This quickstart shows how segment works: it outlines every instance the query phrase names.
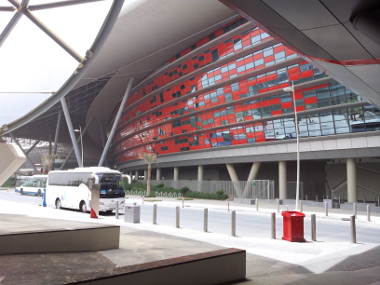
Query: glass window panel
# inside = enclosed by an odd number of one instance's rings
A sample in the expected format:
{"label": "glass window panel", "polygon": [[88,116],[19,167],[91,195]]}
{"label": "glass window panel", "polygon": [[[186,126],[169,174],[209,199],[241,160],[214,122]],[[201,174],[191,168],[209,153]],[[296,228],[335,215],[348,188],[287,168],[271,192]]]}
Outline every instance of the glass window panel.
{"label": "glass window panel", "polygon": [[258,35],[251,38],[252,45],[253,44],[261,41],[261,39],[260,35]]}
{"label": "glass window panel", "polygon": [[264,63],[264,59],[259,59],[254,62],[255,66],[258,66],[263,64]]}
{"label": "glass window panel", "polygon": [[275,60],[279,60],[280,59],[285,58],[285,52],[283,51],[280,52],[275,54]]}

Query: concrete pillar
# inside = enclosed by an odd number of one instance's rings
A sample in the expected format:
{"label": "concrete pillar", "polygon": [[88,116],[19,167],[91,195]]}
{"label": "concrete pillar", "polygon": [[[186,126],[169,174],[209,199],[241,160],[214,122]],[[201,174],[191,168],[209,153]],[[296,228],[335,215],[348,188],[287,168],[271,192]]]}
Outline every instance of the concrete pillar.
{"label": "concrete pillar", "polygon": [[173,179],[174,181],[178,181],[179,175],[179,167],[174,167],[174,172]]}
{"label": "concrete pillar", "polygon": [[198,181],[203,181],[204,171],[204,166],[202,165],[198,165]]}
{"label": "concrete pillar", "polygon": [[145,168],[144,173],[144,181],[147,181],[147,171]]}
{"label": "concrete pillar", "polygon": [[137,169],[135,172],[135,180],[138,180],[139,178],[139,172]]}
{"label": "concrete pillar", "polygon": [[158,168],[156,170],[156,179],[157,181],[161,180],[161,170],[162,169]]}
{"label": "concrete pillar", "polygon": [[256,177],[261,165],[261,162],[257,162],[253,163],[250,171],[249,176],[247,180],[247,184],[246,185],[243,193],[243,197],[245,197],[245,196],[249,190],[252,186],[252,181],[255,180]]}
{"label": "concrete pillar", "polygon": [[347,158],[346,161],[347,184],[347,198],[348,202],[355,203],[357,202],[357,192],[356,173],[356,162],[355,158]]}
{"label": "concrete pillar", "polygon": [[279,199],[286,199],[287,197],[287,174],[286,176],[287,170],[286,161],[279,161]]}
{"label": "concrete pillar", "polygon": [[133,172],[131,171],[128,172],[130,173],[128,173],[132,184],[133,176]]}
{"label": "concrete pillar", "polygon": [[197,181],[198,179],[197,184],[197,190],[198,192],[202,192],[204,175],[204,166],[202,165],[198,165],[198,172]]}
{"label": "concrete pillar", "polygon": [[227,169],[229,173],[231,179],[233,183],[235,190],[236,193],[238,198],[241,198],[242,196],[242,192],[240,183],[233,164],[226,164]]}

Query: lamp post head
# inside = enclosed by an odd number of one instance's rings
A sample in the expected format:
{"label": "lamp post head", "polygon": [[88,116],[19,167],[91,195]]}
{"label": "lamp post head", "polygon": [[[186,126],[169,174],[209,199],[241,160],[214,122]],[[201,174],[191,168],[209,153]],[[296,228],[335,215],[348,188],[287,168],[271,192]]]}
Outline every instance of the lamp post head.
{"label": "lamp post head", "polygon": [[287,92],[291,92],[294,91],[293,87],[286,87],[282,89],[284,90],[283,91]]}

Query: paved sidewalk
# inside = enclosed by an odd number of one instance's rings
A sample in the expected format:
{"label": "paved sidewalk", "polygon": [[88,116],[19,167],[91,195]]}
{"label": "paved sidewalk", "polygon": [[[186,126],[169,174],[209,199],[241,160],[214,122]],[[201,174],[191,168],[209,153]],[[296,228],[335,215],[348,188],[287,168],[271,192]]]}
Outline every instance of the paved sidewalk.
{"label": "paved sidewalk", "polygon": [[[97,219],[90,219],[88,215],[76,211],[58,210],[48,207],[44,208],[37,205],[26,205],[0,200],[0,216],[20,221],[25,220],[19,227],[63,227],[78,223],[113,224],[121,226],[120,249],[91,253],[39,254],[0,256],[0,284],[62,284],[84,279],[88,276],[106,276],[112,273],[117,267],[159,260],[228,247],[240,248],[247,250],[247,281],[237,284],[380,284],[380,217],[374,213],[369,224],[379,231],[379,243],[353,244],[345,241],[337,242],[320,241],[316,242],[292,243],[280,239],[235,237],[213,233],[208,233],[160,225],[125,223],[122,215],[118,220],[113,216],[101,216]],[[184,200],[184,206],[227,211],[227,201],[193,200]],[[326,218],[323,209],[303,207],[307,215],[313,212],[319,218],[340,219],[349,217],[352,213],[334,209]],[[256,212],[256,206],[239,204],[229,201],[230,210]],[[182,200],[171,198],[159,198],[159,202],[144,202],[172,206],[182,206]],[[264,213],[277,212],[276,205],[259,205],[259,212]],[[141,197],[131,196],[126,200],[127,204],[142,203]],[[366,213],[359,212],[357,223],[367,223]],[[0,228],[7,227],[2,223],[0,219]],[[280,210],[286,210],[285,205]]]}

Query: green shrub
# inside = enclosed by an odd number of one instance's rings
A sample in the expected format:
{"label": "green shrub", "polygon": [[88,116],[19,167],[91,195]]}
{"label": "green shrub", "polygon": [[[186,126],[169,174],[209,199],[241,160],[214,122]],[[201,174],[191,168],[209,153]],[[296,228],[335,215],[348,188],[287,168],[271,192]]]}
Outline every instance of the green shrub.
{"label": "green shrub", "polygon": [[224,194],[220,195],[208,193],[201,192],[189,191],[188,193],[187,191],[186,197],[191,198],[204,199],[221,200],[226,200],[228,197],[228,195]]}
{"label": "green shrub", "polygon": [[[222,189],[213,194],[200,192],[192,191],[187,187],[184,187],[180,189],[176,189],[171,187],[164,187],[164,183],[160,183],[151,187],[151,195],[148,197],[156,197],[158,192],[162,193],[181,194],[187,198],[204,199],[225,200],[229,197],[224,192],[224,190]],[[131,184],[125,183],[125,189],[133,191],[146,191],[146,184],[138,181],[133,180]]]}
{"label": "green shrub", "polygon": [[12,188],[16,187],[15,186],[15,179],[14,177],[10,177],[2,186],[1,184],[1,187]]}
{"label": "green shrub", "polygon": [[186,186],[184,187],[179,190],[182,195],[185,196],[186,194],[187,193],[191,190]]}

